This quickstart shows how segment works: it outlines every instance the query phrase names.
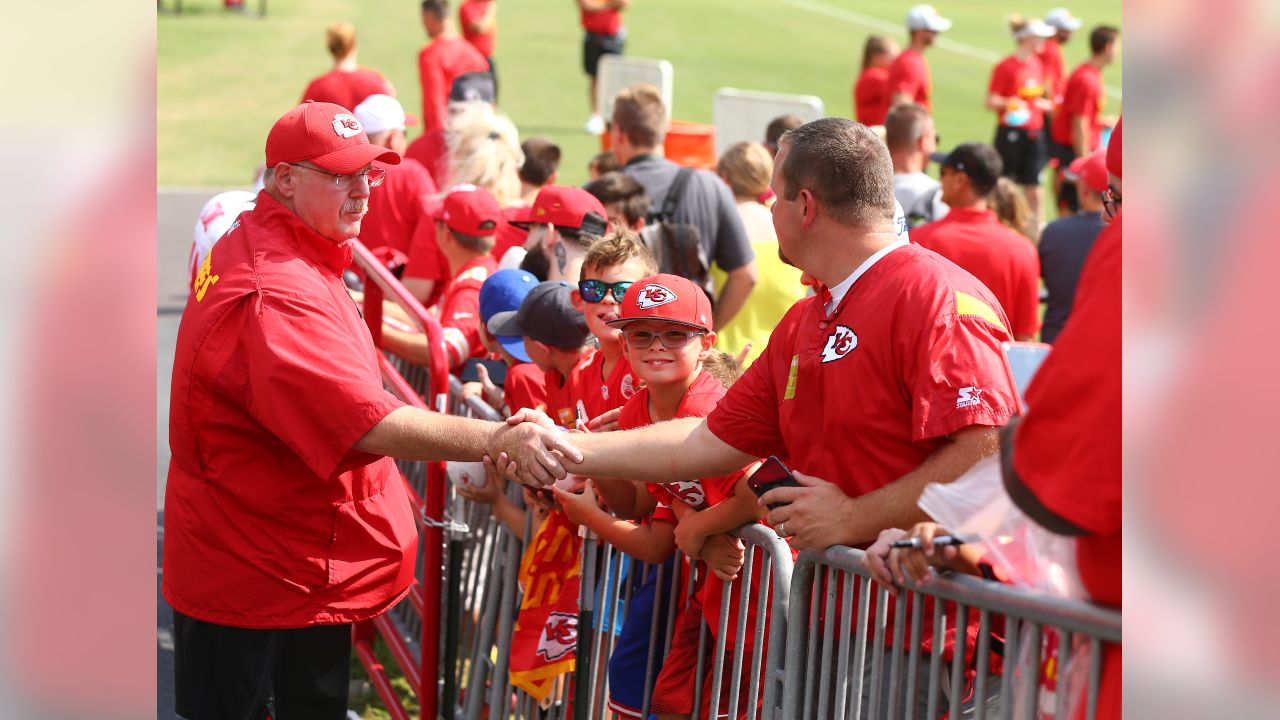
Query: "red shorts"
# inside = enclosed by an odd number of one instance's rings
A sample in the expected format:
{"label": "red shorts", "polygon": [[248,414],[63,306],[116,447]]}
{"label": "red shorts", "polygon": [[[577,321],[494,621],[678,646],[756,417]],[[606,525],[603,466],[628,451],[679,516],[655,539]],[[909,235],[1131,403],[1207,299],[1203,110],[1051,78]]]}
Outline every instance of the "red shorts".
{"label": "red shorts", "polygon": [[[651,703],[651,713],[693,715],[695,680],[699,680],[702,688],[699,717],[710,717],[710,700],[713,682],[715,639],[703,616],[702,606],[695,599],[677,618],[670,649],[656,682]],[[721,683],[721,695],[716,718],[729,718],[729,696],[736,648],[726,644]],[[750,652],[743,656],[736,714],[736,718],[746,718],[750,699]],[[705,627],[707,631],[703,651],[703,672],[700,680],[697,676],[699,636]],[[767,663],[762,655],[761,664],[762,672]],[[761,701],[757,698],[756,706],[761,708]]]}

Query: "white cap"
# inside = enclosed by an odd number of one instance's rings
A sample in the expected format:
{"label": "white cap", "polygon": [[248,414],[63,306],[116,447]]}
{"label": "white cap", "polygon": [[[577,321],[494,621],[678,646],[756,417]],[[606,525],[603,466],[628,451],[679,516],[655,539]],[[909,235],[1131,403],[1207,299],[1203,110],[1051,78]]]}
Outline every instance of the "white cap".
{"label": "white cap", "polygon": [[910,9],[906,18],[906,23],[909,30],[928,30],[938,32],[948,31],[952,26],[952,21],[941,16],[932,5],[917,5]]}
{"label": "white cap", "polygon": [[1045,23],[1050,26],[1062,30],[1073,31],[1077,30],[1083,25],[1083,21],[1075,17],[1068,9],[1059,7],[1050,10],[1045,18]]}
{"label": "white cap", "polygon": [[1014,33],[1014,37],[1019,39],[1029,37],[1050,38],[1056,35],[1057,30],[1039,19],[1029,19],[1023,27]]}
{"label": "white cap", "polygon": [[908,225],[904,211],[900,203],[895,198],[895,226],[898,237],[902,240],[909,241]]}
{"label": "white cap", "polygon": [[398,129],[403,130],[406,125],[406,114],[399,102],[393,97],[383,94],[375,94],[369,96],[355,108],[355,116],[369,136],[391,130]]}
{"label": "white cap", "polygon": [[190,270],[193,278],[206,257],[216,242],[225,234],[232,224],[243,211],[255,209],[257,194],[242,190],[235,190],[222,193],[211,198],[203,207],[195,225]]}

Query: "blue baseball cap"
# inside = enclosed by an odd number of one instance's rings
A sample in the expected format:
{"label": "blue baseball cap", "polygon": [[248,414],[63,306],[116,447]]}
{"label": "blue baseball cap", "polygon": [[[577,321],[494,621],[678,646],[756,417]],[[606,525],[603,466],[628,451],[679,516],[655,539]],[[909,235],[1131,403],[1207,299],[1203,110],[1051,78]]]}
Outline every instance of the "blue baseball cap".
{"label": "blue baseball cap", "polygon": [[[481,320],[487,325],[493,316],[500,313],[517,311],[531,290],[538,285],[538,280],[534,275],[526,271],[517,269],[505,269],[492,274],[482,285],[479,296],[479,305]],[[522,335],[496,335],[495,338],[501,347],[521,362],[531,362],[524,345]]]}

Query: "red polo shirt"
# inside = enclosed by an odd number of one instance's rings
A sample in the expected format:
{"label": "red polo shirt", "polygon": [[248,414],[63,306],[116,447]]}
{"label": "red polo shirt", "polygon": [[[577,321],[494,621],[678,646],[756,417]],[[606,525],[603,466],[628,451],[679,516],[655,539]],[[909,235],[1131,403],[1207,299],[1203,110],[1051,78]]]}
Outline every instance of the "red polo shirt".
{"label": "red polo shirt", "polygon": [[424,134],[445,127],[448,98],[453,81],[458,77],[469,72],[489,72],[488,64],[484,57],[466,40],[458,36],[443,36],[435,39],[420,51],[418,63],[423,104],[422,125]]}
{"label": "red polo shirt", "polygon": [[300,103],[310,100],[337,104],[351,111],[358,105],[371,95],[378,94],[394,95],[394,89],[382,74],[374,69],[358,68],[353,71],[345,71],[333,70],[311,81],[302,96]]}
{"label": "red polo shirt", "polygon": [[589,33],[612,36],[618,34],[622,28],[622,14],[617,8],[605,10],[595,11],[581,10],[581,23],[584,30]]}
{"label": "red polo shirt", "polygon": [[435,225],[427,207],[431,197],[439,191],[426,169],[416,161],[405,159],[399,165],[387,167],[387,174],[383,184],[370,193],[368,211],[361,225],[360,241],[371,250],[380,247],[392,247],[408,256],[416,234],[426,231],[425,225]]}
{"label": "red polo shirt", "polygon": [[1063,91],[1063,85],[1065,70],[1065,62],[1061,46],[1055,38],[1050,38],[1043,43],[1042,50],[1038,55],[1044,68],[1045,82],[1055,103],[1060,102]]}
{"label": "red polo shirt", "polygon": [[[994,67],[989,86],[988,93],[1009,98],[1018,98],[1030,111],[1029,122],[1019,127],[1036,132],[1044,127],[1044,113],[1031,101],[1046,96],[1045,72],[1039,56],[1033,54],[1023,59],[1014,54],[1006,58]],[[1005,126],[1005,108],[997,112],[1000,125]]]}
{"label": "red polo shirt", "polygon": [[391,459],[353,450],[354,443],[401,403],[382,388],[375,346],[340,277],[351,261],[351,249],[319,236],[289,210],[262,191],[255,210],[244,214],[206,259],[182,318],[175,354],[170,415],[171,462],[166,486],[163,593],[174,609],[207,622],[243,627],[282,628],[358,621],[378,615],[401,599],[413,581],[417,531],[404,485]]}
{"label": "red polo shirt", "polygon": [[1009,329],[1015,337],[1034,335],[1039,328],[1039,292],[1040,264],[1036,248],[1027,238],[1003,225],[993,211],[953,207],[945,218],[912,230],[910,236],[912,240],[952,261],[980,280],[995,296],[1010,322]]}
{"label": "red polo shirt", "polygon": [[884,67],[872,67],[861,73],[854,88],[853,97],[856,120],[865,125],[883,125],[888,111],[891,98],[888,85],[889,77],[889,69]]}
{"label": "red polo shirt", "polygon": [[1088,61],[1078,67],[1069,78],[1062,94],[1062,103],[1054,115],[1051,127],[1051,138],[1060,145],[1073,146],[1071,129],[1074,116],[1083,116],[1087,118],[1088,138],[1088,150],[1096,149],[1099,145],[1101,128],[1100,119],[1106,104],[1105,90],[1100,69]]}
{"label": "red polo shirt", "polygon": [[466,359],[484,357],[487,353],[479,337],[479,293],[484,282],[497,268],[496,262],[487,253],[471,260],[462,267],[446,288],[440,300],[440,322],[444,332],[445,346],[451,368],[458,368]]}
{"label": "red polo shirt", "polygon": [[890,99],[897,93],[905,93],[915,102],[931,110],[931,76],[928,64],[922,53],[911,48],[900,53],[890,65],[888,76],[888,95]]}
{"label": "red polo shirt", "polygon": [[[1091,533],[1077,539],[1077,563],[1082,581],[1094,602],[1120,607],[1122,597],[1121,353],[1122,257],[1122,222],[1119,217],[1099,235],[1084,266],[1071,317],[1026,393],[1028,409],[1015,437],[1014,466],[1024,484],[1048,510]],[[1099,718],[1120,718],[1121,660],[1119,647],[1107,646],[1107,664],[1100,691]]]}
{"label": "red polo shirt", "polygon": [[545,411],[547,405],[546,376],[534,363],[519,363],[509,367],[504,384],[504,398],[507,407],[513,414],[523,408],[529,408]]}
{"label": "red polo shirt", "polygon": [[472,25],[481,22],[494,0],[465,0],[459,8],[459,16],[463,37],[483,56],[487,58],[494,56],[496,40],[496,22],[493,30],[483,33],[472,31]]}

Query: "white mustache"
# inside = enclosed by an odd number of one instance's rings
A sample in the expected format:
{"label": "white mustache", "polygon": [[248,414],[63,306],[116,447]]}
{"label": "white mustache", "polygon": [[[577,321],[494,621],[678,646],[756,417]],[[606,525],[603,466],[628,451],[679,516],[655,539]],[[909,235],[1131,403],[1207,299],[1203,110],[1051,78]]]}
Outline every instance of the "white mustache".
{"label": "white mustache", "polygon": [[354,201],[343,204],[342,213],[353,213],[366,214],[368,207],[367,201]]}

